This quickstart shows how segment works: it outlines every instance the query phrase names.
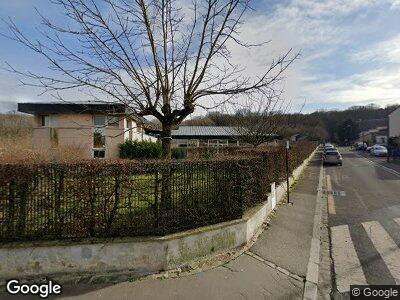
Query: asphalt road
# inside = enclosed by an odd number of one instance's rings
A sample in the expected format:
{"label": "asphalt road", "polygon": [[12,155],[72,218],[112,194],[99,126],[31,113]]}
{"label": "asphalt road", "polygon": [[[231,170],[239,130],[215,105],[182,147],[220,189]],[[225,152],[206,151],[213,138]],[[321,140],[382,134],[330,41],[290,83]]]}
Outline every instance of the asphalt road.
{"label": "asphalt road", "polygon": [[400,170],[399,165],[387,164],[385,158],[375,158],[345,149],[340,149],[343,156],[343,166],[333,166],[325,168],[327,185],[329,220],[329,225],[331,236],[331,255],[334,265],[334,294],[338,299],[343,295],[347,296],[350,288],[350,284],[400,284]]}

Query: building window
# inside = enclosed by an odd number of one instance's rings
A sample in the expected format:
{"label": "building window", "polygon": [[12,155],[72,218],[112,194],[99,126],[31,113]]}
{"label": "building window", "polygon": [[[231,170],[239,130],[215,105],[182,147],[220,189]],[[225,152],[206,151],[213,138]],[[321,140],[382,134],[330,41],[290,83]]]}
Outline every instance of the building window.
{"label": "building window", "polygon": [[105,128],[103,127],[96,127],[94,128],[93,143],[93,148],[105,148]]}
{"label": "building window", "polygon": [[93,118],[94,126],[105,126],[106,124],[106,116],[104,115],[94,115]]}
{"label": "building window", "polygon": [[105,115],[94,115],[93,118],[94,128],[93,143],[93,147],[96,148],[104,148],[105,146],[105,131],[106,119]]}
{"label": "building window", "polygon": [[213,140],[209,140],[208,139],[207,146],[212,147],[228,146],[228,140],[220,140],[217,139]]}
{"label": "building window", "polygon": [[46,127],[50,125],[50,116],[48,115],[42,115],[41,118],[41,126]]}
{"label": "building window", "polygon": [[107,117],[107,126],[115,127],[119,127],[119,117],[117,116],[110,115],[108,116]]}
{"label": "building window", "polygon": [[105,150],[94,150],[94,158],[105,158]]}

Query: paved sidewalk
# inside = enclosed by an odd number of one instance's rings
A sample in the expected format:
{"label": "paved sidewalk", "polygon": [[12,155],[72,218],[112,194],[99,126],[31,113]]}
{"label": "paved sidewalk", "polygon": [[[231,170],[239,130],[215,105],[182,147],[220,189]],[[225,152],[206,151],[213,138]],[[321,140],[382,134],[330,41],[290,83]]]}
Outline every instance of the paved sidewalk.
{"label": "paved sidewalk", "polygon": [[272,218],[268,229],[263,232],[253,246],[247,251],[235,259],[224,265],[203,272],[176,278],[162,279],[146,279],[133,282],[125,282],[108,286],[100,285],[64,287],[63,299],[244,299],[301,299],[303,295],[304,284],[310,252],[320,166],[319,160],[313,160],[305,171],[292,191],[291,198],[293,205],[281,204]]}

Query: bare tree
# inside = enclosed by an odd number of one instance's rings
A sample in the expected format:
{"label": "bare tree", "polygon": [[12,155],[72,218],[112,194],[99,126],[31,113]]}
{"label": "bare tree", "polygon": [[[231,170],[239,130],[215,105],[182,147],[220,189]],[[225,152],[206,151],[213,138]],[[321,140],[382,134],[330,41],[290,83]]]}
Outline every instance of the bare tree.
{"label": "bare tree", "polygon": [[161,139],[165,158],[171,158],[171,130],[173,126],[178,125],[198,107],[209,108],[236,101],[240,98],[267,97],[281,79],[284,71],[299,56],[290,50],[271,62],[266,64],[261,75],[252,77],[245,76],[243,68],[232,61],[229,45],[236,44],[245,47],[257,47],[264,43],[253,45],[242,42],[239,36],[244,14],[250,9],[250,0],[193,0],[189,3],[184,0],[49,0],[61,8],[66,18],[65,22],[53,21],[38,11],[42,25],[38,30],[41,36],[40,40],[32,39],[21,31],[12,19],[5,20],[10,32],[6,36],[22,44],[45,58],[49,64],[49,73],[39,74],[29,71],[20,71],[9,65],[10,70],[26,77],[24,84],[43,88],[43,93],[49,93],[62,100],[62,91],[73,89],[83,90],[95,99],[109,102],[116,101],[128,105],[138,116],[153,116],[159,120],[162,125]]}
{"label": "bare tree", "polygon": [[256,146],[273,140],[284,133],[288,126],[289,111],[292,103],[281,98],[282,91],[278,93],[274,92],[265,98],[264,94],[263,97],[257,100],[253,99],[245,102],[242,108],[238,109],[235,115],[235,124],[243,142]]}

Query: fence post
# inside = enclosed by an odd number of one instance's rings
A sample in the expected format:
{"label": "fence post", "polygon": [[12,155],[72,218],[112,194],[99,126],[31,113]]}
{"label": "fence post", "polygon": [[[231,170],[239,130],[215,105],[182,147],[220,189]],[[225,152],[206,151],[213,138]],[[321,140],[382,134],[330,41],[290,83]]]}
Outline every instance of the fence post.
{"label": "fence post", "polygon": [[236,182],[237,190],[236,194],[238,195],[238,204],[240,208],[240,215],[243,216],[245,209],[244,200],[245,202],[243,189],[244,187],[244,179],[242,178],[243,172],[240,167],[240,163],[235,163],[232,165],[236,166],[236,169],[238,170],[235,170],[237,175],[236,178]]}
{"label": "fence post", "polygon": [[285,150],[286,155],[285,161],[286,159],[286,173],[287,191],[287,203],[290,203],[290,193],[289,188],[290,190],[289,179],[289,150],[290,146],[289,141],[286,141],[286,145]]}
{"label": "fence post", "polygon": [[63,225],[63,219],[61,216],[61,197],[63,192],[64,180],[64,169],[60,169],[59,173],[58,184],[56,187],[55,208],[55,213],[57,222],[56,229],[56,234],[60,237],[62,236],[62,232],[63,228],[62,223]]}
{"label": "fence post", "polygon": [[18,237],[22,237],[24,231],[26,226],[26,208],[27,200],[28,184],[27,182],[23,182],[22,187],[19,187],[20,194],[20,198],[18,215],[18,221],[16,230]]}
{"label": "fence post", "polygon": [[171,186],[172,182],[173,170],[171,163],[168,161],[162,165],[161,182],[162,180],[161,195],[161,204],[163,208],[164,211],[167,211],[171,209],[172,205],[172,201]]}
{"label": "fence post", "polygon": [[96,188],[96,181],[97,177],[96,177],[90,179],[91,183],[91,189],[89,192],[89,206],[90,204],[89,211],[89,215],[90,213],[89,220],[89,227],[88,229],[90,237],[95,235],[95,221],[96,223],[95,214],[95,202],[97,197]]}
{"label": "fence post", "polygon": [[7,230],[9,238],[14,236],[14,225],[15,205],[15,181],[11,180],[9,184],[8,203],[8,207],[7,212],[8,210],[7,219]]}
{"label": "fence post", "polygon": [[106,227],[107,232],[110,232],[110,228],[113,222],[115,214],[117,210],[120,200],[120,196],[119,192],[120,188],[120,180],[121,182],[120,176],[122,175],[118,174],[114,176],[114,203],[109,217],[107,221],[107,229]]}
{"label": "fence post", "polygon": [[159,228],[159,206],[158,199],[159,181],[158,170],[156,170],[155,175],[155,183],[154,200],[155,220],[155,224],[154,224],[157,229]]}

